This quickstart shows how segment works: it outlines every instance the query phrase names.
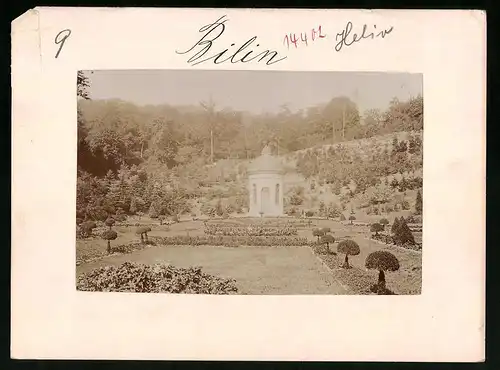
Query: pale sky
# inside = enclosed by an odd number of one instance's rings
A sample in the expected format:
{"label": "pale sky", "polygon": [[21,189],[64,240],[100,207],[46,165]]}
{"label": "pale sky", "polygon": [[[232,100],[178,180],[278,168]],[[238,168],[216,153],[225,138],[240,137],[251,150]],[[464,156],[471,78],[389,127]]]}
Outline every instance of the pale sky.
{"label": "pale sky", "polygon": [[198,105],[200,101],[206,101],[211,95],[218,109],[226,107],[254,113],[277,112],[282,104],[287,104],[292,111],[327,102],[334,97],[343,95],[348,96],[357,103],[361,112],[371,108],[386,109],[393,96],[403,100],[423,93],[423,81],[422,74],[395,73],[328,72],[246,71],[169,70],[100,70],[92,74],[86,73],[90,78],[91,86],[89,91],[92,99],[120,99],[142,105],[150,104],[155,105],[163,104],[178,105]]}

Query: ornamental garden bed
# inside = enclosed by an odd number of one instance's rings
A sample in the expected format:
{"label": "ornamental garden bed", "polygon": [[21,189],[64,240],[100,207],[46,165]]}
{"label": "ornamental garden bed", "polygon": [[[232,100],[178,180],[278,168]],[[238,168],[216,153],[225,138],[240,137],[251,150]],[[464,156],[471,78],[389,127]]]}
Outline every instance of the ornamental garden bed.
{"label": "ornamental garden bed", "polygon": [[298,231],[296,227],[292,226],[268,227],[259,225],[253,225],[245,226],[241,225],[237,226],[229,225],[221,223],[213,224],[204,224],[204,233],[207,235],[238,236],[294,236],[298,234]]}
{"label": "ornamental garden bed", "polygon": [[192,236],[178,235],[180,236],[158,237],[150,237],[157,245],[163,245],[167,246],[172,245],[180,245],[201,246],[205,245],[233,247],[244,246],[264,246],[269,247],[292,246],[307,246],[311,243],[307,238],[301,237],[290,237],[268,236],[222,236],[218,235],[198,236]]}
{"label": "ornamental garden bed", "polygon": [[201,267],[180,268],[167,264],[159,264],[149,265],[131,262],[125,262],[118,266],[103,266],[77,276],[77,290],[83,291],[120,292],[172,293],[185,294],[236,294],[238,290],[233,279],[222,278],[202,272]]}

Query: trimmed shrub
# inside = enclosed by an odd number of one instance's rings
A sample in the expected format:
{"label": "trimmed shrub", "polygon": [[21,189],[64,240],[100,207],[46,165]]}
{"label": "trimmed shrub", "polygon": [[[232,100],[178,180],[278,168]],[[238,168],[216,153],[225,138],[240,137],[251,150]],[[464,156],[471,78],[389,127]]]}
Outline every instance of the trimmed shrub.
{"label": "trimmed shrub", "polygon": [[323,229],[319,229],[315,228],[314,230],[313,228],[312,235],[316,237],[318,242],[319,243],[321,237],[325,235],[325,231]]}
{"label": "trimmed shrub", "polygon": [[110,242],[111,240],[115,240],[117,238],[117,234],[116,231],[110,229],[105,231],[102,234],[102,238],[105,240],[107,240],[107,252],[110,253],[111,253],[111,247]]}
{"label": "trimmed shrub", "polygon": [[394,239],[396,244],[402,246],[406,244],[414,245],[415,244],[415,240],[413,235],[404,218],[402,216],[401,219],[398,224],[398,226],[394,235]]}
{"label": "trimmed shrub", "polygon": [[112,226],[115,224],[115,219],[111,217],[110,216],[107,220],[106,218],[105,225],[108,226],[111,231]]}
{"label": "trimmed shrub", "polygon": [[327,246],[327,250],[329,251],[330,244],[333,244],[335,241],[334,237],[330,234],[327,234],[321,237],[321,242]]}
{"label": "trimmed shrub", "polygon": [[372,232],[375,232],[375,235],[379,235],[377,234],[385,229],[384,228],[380,223],[373,223],[370,228],[371,233]]}
{"label": "trimmed shrub", "polygon": [[355,241],[348,239],[339,242],[337,249],[338,253],[345,254],[345,260],[343,265],[341,266],[344,268],[350,268],[348,257],[350,255],[354,256],[360,254],[360,250],[359,246]]}
{"label": "trimmed shrub", "polygon": [[379,222],[385,229],[385,226],[389,224],[389,222],[386,218],[382,218]]}
{"label": "trimmed shrub", "polygon": [[147,233],[151,231],[151,227],[145,226],[140,226],[142,227],[138,227],[136,231],[136,234],[140,235],[141,241],[143,243],[148,241],[148,237]]}
{"label": "trimmed shrub", "polygon": [[367,258],[365,262],[365,267],[368,269],[374,269],[379,271],[379,276],[378,281],[374,289],[378,294],[387,294],[386,284],[385,277],[385,271],[395,271],[399,270],[400,266],[398,259],[391,253],[387,251],[377,251],[370,254]]}
{"label": "trimmed shrub", "polygon": [[396,235],[397,232],[400,224],[399,218],[398,220],[397,216],[394,220],[394,221],[391,228],[391,233],[394,235]]}
{"label": "trimmed shrub", "polygon": [[417,191],[415,207],[415,212],[417,215],[421,215],[422,213],[423,202],[422,199],[422,195],[420,191],[420,190]]}

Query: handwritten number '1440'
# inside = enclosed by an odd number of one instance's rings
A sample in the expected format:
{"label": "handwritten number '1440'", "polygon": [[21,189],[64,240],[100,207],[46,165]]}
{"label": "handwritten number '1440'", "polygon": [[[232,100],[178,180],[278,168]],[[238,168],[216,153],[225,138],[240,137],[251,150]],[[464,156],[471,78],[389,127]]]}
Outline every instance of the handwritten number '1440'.
{"label": "handwritten number '1440'", "polygon": [[67,29],[60,31],[56,36],[54,41],[56,45],[60,45],[58,50],[55,56],[55,58],[58,58],[59,55],[65,42],[71,34],[71,30]]}
{"label": "handwritten number '1440'", "polygon": [[[320,38],[324,38],[327,36],[322,32],[322,28],[320,25],[317,30],[313,28],[310,33],[304,32],[300,33],[299,37],[294,33],[287,34],[284,38],[283,43],[289,49],[291,44],[296,48],[298,47],[298,43],[301,42],[307,46],[309,44],[309,40],[314,41]],[[310,34],[310,39],[309,37]]]}

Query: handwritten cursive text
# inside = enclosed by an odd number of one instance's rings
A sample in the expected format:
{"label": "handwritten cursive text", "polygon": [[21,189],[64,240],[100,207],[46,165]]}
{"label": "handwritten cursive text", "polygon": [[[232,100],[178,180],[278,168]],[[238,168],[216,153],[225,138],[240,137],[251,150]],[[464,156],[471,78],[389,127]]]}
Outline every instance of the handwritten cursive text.
{"label": "handwritten cursive text", "polygon": [[279,58],[277,51],[268,50],[264,50],[257,54],[253,54],[256,50],[251,50],[250,46],[257,48],[260,44],[254,44],[257,39],[257,35],[249,39],[235,51],[228,50],[236,45],[232,42],[229,47],[210,56],[205,56],[213,46],[215,41],[225,32],[227,19],[223,19],[227,16],[223,16],[211,24],[206,25],[198,30],[204,35],[191,47],[187,50],[182,52],[176,51],[177,54],[187,54],[192,53],[187,62],[194,66],[208,61],[212,59],[214,64],[221,64],[229,61],[234,64],[239,62],[246,63],[253,61],[257,59],[257,62],[263,62],[267,57],[266,65],[274,64],[286,59],[286,56]]}
{"label": "handwritten cursive text", "polygon": [[362,32],[359,36],[356,32],[351,35],[353,24],[349,20],[342,32],[336,34],[336,42],[335,49],[338,53],[345,45],[347,47],[351,45],[364,39],[373,39],[379,37],[384,38],[393,31],[393,27],[388,28],[378,32],[376,24],[374,25],[372,31],[368,31],[368,27],[365,23],[362,28]]}

